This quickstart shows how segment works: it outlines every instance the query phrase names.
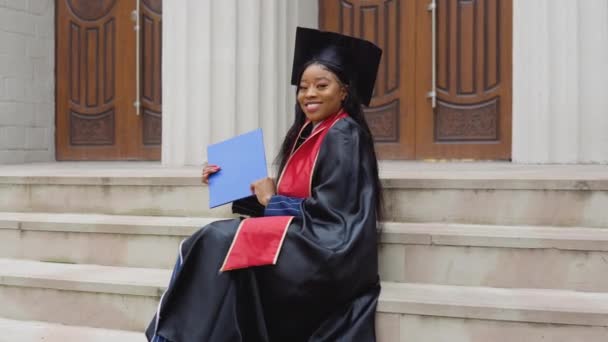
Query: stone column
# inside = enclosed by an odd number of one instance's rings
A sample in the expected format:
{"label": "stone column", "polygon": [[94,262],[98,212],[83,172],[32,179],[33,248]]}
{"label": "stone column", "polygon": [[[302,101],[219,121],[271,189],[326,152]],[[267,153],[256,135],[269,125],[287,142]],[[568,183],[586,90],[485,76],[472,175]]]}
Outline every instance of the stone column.
{"label": "stone column", "polygon": [[290,85],[290,75],[296,26],[317,27],[317,2],[308,0],[285,1],[281,0],[175,0],[163,2],[163,124],[162,165],[199,165],[206,160],[206,146],[259,127],[263,128],[268,162],[272,161],[277,152],[282,138],[293,118],[295,99],[295,88]]}
{"label": "stone column", "polygon": [[513,161],[524,163],[608,163],[608,96],[605,91],[608,80],[608,2],[604,0],[573,1],[569,0],[514,0],[513,89]]}

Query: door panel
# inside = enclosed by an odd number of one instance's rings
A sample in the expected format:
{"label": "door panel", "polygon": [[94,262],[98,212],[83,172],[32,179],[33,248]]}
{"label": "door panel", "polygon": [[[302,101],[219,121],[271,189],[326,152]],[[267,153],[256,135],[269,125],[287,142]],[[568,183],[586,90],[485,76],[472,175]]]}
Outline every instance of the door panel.
{"label": "door panel", "polygon": [[429,1],[418,0],[418,7],[417,78],[420,87],[417,92],[417,124],[416,155],[418,159],[431,158],[509,159],[511,154],[511,52],[512,10],[511,0],[437,0],[437,107],[433,109],[426,93],[431,89],[431,17],[425,8]]}
{"label": "door panel", "polygon": [[142,116],[141,141],[144,154],[155,153],[159,152],[159,147],[161,143],[162,121],[162,80],[161,76],[162,26],[162,2],[159,0],[142,0],[141,11],[141,23],[142,27],[141,36],[141,55],[142,59],[141,64],[141,80],[142,90],[141,99],[142,109],[141,114]]}
{"label": "door panel", "polygon": [[[159,160],[160,156],[160,129],[151,124],[149,144],[143,144],[144,116],[137,116],[133,106],[136,99],[135,86],[135,33],[130,15],[135,3],[128,1],[109,0],[101,1],[71,0],[57,0],[56,33],[56,125],[57,160],[114,160],[137,159]],[[151,95],[146,93],[146,109],[152,111],[156,121],[160,121],[160,55],[160,14],[154,20],[154,45],[142,54],[142,65],[152,65],[141,74],[154,75],[155,81],[150,83],[155,90]]]}
{"label": "door panel", "polygon": [[121,106],[121,98],[117,98],[115,91],[117,41],[116,28],[125,24],[118,22],[117,14],[120,9],[114,1],[101,1],[93,3],[84,1],[64,0],[58,2],[58,22],[62,22],[57,29],[57,155],[59,160],[72,159],[87,159],[87,151],[94,151],[100,157],[111,157],[114,153],[117,137],[116,108]]}
{"label": "door panel", "polygon": [[379,157],[383,159],[414,159],[415,119],[414,115],[415,77],[414,50],[415,36],[415,3],[411,1],[397,0],[355,0],[349,1],[319,0],[320,16],[320,29],[337,32],[370,40],[384,50],[370,107],[365,109],[365,115],[374,136]]}

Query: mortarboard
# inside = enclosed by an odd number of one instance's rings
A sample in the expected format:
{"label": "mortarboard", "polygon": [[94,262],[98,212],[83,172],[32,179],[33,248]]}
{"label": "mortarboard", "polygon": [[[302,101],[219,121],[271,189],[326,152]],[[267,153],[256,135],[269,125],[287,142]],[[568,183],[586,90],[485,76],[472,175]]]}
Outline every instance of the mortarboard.
{"label": "mortarboard", "polygon": [[297,85],[302,68],[311,60],[318,60],[344,69],[348,76],[354,89],[362,104],[369,106],[371,99],[380,61],[382,50],[371,42],[333,32],[321,31],[314,29],[298,27],[296,33],[296,39],[291,81],[291,85]]}

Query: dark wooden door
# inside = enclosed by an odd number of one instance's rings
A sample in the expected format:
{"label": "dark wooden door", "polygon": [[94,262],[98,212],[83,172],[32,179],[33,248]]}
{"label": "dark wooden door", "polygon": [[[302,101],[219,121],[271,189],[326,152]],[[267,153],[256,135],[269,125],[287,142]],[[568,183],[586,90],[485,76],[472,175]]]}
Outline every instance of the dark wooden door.
{"label": "dark wooden door", "polygon": [[431,17],[426,8],[429,1],[417,0],[417,72],[416,114],[416,157],[420,159],[428,158],[485,159],[510,159],[511,155],[512,61],[512,0],[437,0],[437,77],[437,104],[433,109],[426,93],[431,89],[432,71],[431,56]]}
{"label": "dark wooden door", "polygon": [[[56,0],[56,152],[58,160],[159,160],[161,136],[161,80],[160,76],[161,26],[161,1],[152,1],[141,0],[141,31],[134,30],[135,24],[130,15],[135,8],[135,1],[109,0],[92,1],[86,0]],[[141,91],[139,100],[136,94],[136,35],[139,31],[141,40],[140,49],[140,69]],[[142,105],[139,116],[134,104],[138,99]]]}
{"label": "dark wooden door", "polygon": [[413,159],[415,155],[415,46],[416,10],[414,1],[384,0],[319,0],[319,25],[321,29],[364,38],[373,42],[383,49],[383,54],[372,101],[370,107],[365,110],[367,120],[374,135],[379,158],[386,159]]}
{"label": "dark wooden door", "polygon": [[436,76],[438,99],[436,108],[432,108],[428,93],[432,88],[432,15],[427,9],[432,0],[319,0],[319,28],[369,39],[379,45],[384,51],[371,107],[365,113],[375,137],[377,150],[381,159],[509,159],[511,151],[511,72],[512,0],[437,0]]}
{"label": "dark wooden door", "polygon": [[161,76],[162,52],[162,0],[141,0],[141,96],[140,96],[142,108],[141,112],[142,126],[138,131],[141,132],[139,148],[141,149],[139,154],[149,159],[160,159],[160,151],[162,127],[162,80]]}

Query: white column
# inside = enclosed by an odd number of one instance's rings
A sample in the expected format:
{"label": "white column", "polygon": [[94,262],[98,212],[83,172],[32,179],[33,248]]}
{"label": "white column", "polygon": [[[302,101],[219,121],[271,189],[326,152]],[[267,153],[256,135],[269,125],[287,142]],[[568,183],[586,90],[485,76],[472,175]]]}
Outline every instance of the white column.
{"label": "white column", "polygon": [[597,162],[608,163],[608,35],[608,1],[603,0],[576,1],[579,6],[580,38],[579,48],[584,52],[580,58],[580,86],[579,111],[584,114],[581,118],[580,125],[582,135],[580,140],[579,161],[584,162]]}
{"label": "white column", "polygon": [[608,83],[608,2],[604,0],[575,1],[567,0],[514,0],[513,89],[513,161],[524,163],[608,163],[608,97],[603,90]]}
{"label": "white column", "polygon": [[547,86],[550,82],[548,66],[546,62],[549,58],[547,6],[550,0],[540,0],[529,2],[514,0],[513,43],[513,161],[526,162],[531,160],[544,161],[549,160],[547,155],[548,145],[547,137],[543,132],[544,128],[541,124],[548,122],[548,113],[549,95]]}
{"label": "white column", "polygon": [[308,0],[287,1],[281,0],[174,0],[163,2],[163,130],[162,161],[163,165],[199,165],[206,160],[206,146],[244,132],[260,127],[264,130],[267,158],[270,163],[278,151],[283,136],[293,119],[295,89],[289,85],[296,25],[317,27],[317,2]]}

